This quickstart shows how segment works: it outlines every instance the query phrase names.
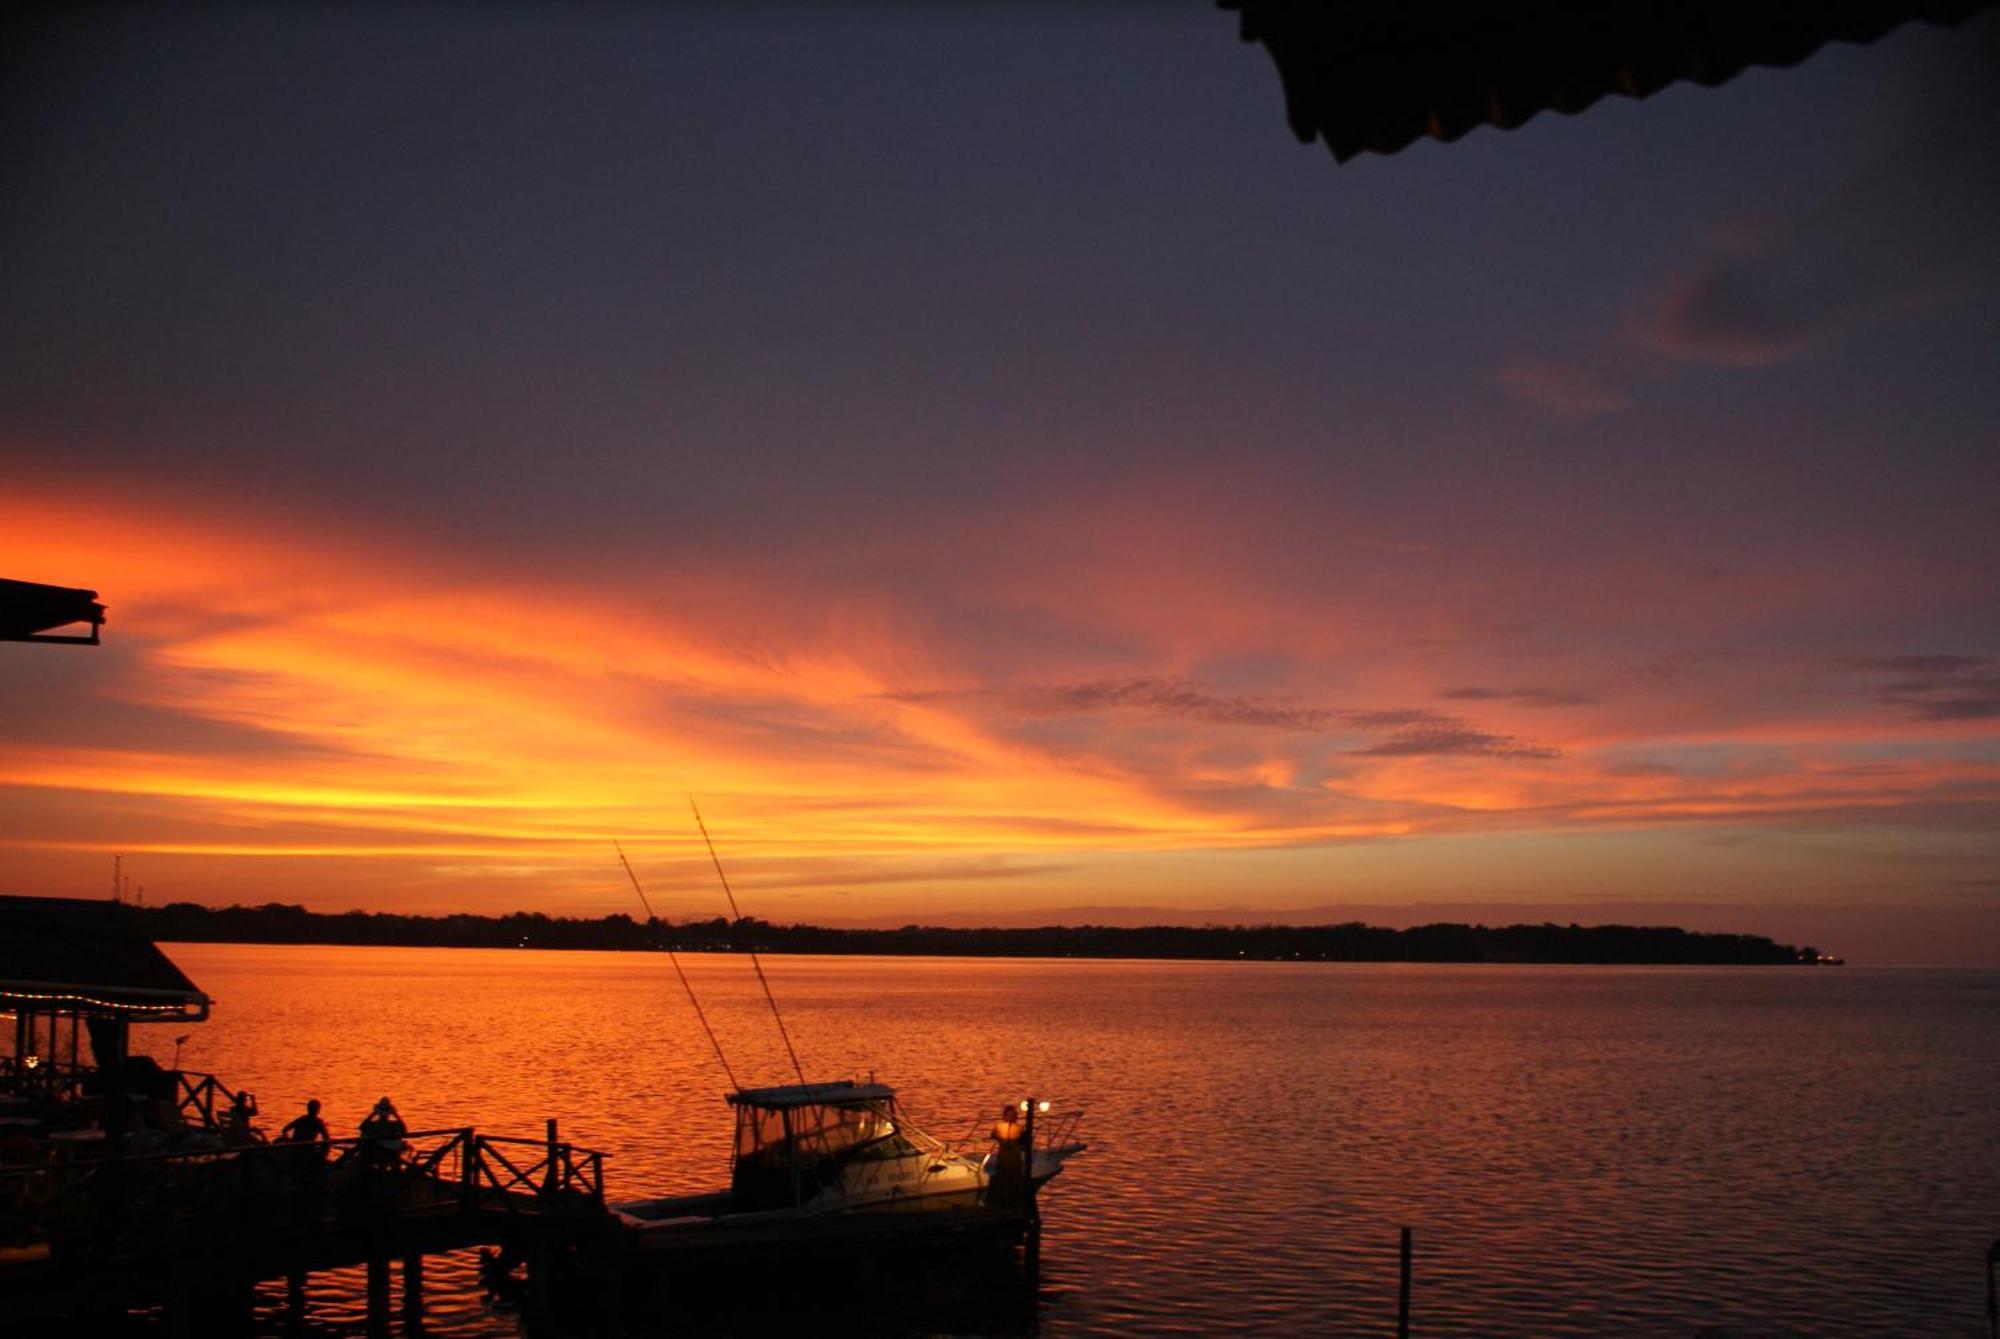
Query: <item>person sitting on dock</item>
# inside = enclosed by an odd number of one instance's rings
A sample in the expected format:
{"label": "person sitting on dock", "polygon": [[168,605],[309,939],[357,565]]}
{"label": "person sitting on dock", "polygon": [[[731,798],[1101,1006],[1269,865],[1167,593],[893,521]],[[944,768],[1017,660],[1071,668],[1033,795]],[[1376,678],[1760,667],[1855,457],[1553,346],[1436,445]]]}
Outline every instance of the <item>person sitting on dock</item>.
{"label": "person sitting on dock", "polygon": [[330,1132],[326,1122],[320,1117],[321,1103],[317,1098],[307,1101],[305,1113],[289,1122],[281,1129],[277,1143],[324,1144],[330,1142]]}
{"label": "person sitting on dock", "polygon": [[390,1099],[385,1094],[375,1105],[369,1116],[360,1123],[359,1133],[364,1140],[368,1141],[364,1147],[364,1155],[369,1165],[379,1167],[393,1167],[401,1158],[405,1145],[407,1128]]}
{"label": "person sitting on dock", "polygon": [[1020,1207],[1026,1198],[1025,1126],[1020,1108],[1014,1103],[1003,1105],[999,1118],[991,1129],[996,1148],[988,1190],[987,1202],[991,1207],[1011,1210]]}

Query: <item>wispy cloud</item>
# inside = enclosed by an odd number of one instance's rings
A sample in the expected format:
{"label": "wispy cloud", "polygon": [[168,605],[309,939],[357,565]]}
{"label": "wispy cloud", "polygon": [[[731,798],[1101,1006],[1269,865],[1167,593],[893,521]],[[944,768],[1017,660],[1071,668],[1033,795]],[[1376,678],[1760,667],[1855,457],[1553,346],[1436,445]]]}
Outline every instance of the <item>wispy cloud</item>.
{"label": "wispy cloud", "polygon": [[1482,731],[1457,717],[1421,708],[1362,709],[1312,706],[1276,699],[1219,694],[1177,677],[1094,681],[1026,690],[1015,699],[1021,708],[1035,714],[1079,714],[1132,711],[1214,725],[1320,733],[1366,731],[1391,732],[1368,746],[1344,751],[1354,757],[1481,757],[1530,760],[1559,759],[1562,750],[1527,743],[1513,736]]}
{"label": "wispy cloud", "polygon": [[1850,657],[1840,662],[1855,669],[1900,674],[1925,675],[1950,675],[1979,670],[1994,664],[1989,658],[1954,654],[1905,654],[1883,657]]}
{"label": "wispy cloud", "polygon": [[1674,378],[1683,368],[1754,369],[1785,363],[1832,344],[1864,326],[1905,313],[1953,305],[1993,289],[2000,276],[2000,256],[1990,243],[2000,216],[2000,182],[1989,167],[2000,144],[1995,134],[1990,70],[1996,26],[1970,25],[1956,62],[1929,71],[1922,92],[1885,134],[1889,141],[1823,195],[1799,208],[1732,220],[1714,230],[1699,249],[1629,301],[1617,328],[1573,355],[1518,351],[1501,359],[1494,381],[1506,395],[1562,418],[1589,418],[1629,408],[1648,384]]}
{"label": "wispy cloud", "polygon": [[1560,418],[1589,418],[1617,412],[1631,407],[1635,400],[1628,388],[1606,372],[1584,362],[1517,353],[1504,359],[1496,375],[1496,383],[1510,398],[1551,412]]}
{"label": "wispy cloud", "polygon": [[2000,213],[2000,184],[1991,169],[1994,150],[1990,64],[1993,27],[1971,27],[1956,66],[1936,71],[1892,141],[1810,209],[1740,224],[1717,238],[1700,261],[1633,311],[1630,333],[1641,345],[1673,361],[1717,367],[1759,367],[1781,362],[1840,338],[1861,324],[1900,312],[1956,303],[1992,286],[2000,269],[1991,238]]}
{"label": "wispy cloud", "polygon": [[1033,714],[1083,714],[1112,711],[1136,711],[1219,725],[1319,732],[1345,722],[1347,713],[1270,698],[1218,694],[1181,678],[1138,677],[1125,679],[1105,679],[1027,688],[1014,697],[1018,708]]}
{"label": "wispy cloud", "polygon": [[1500,701],[1540,707],[1591,705],[1600,701],[1596,695],[1576,689],[1541,687],[1498,688],[1474,685],[1443,690],[1438,694],[1443,699],[1463,701]]}
{"label": "wispy cloud", "polygon": [[1873,694],[1877,700],[1903,708],[1912,719],[1935,721],[1960,721],[2000,719],[2000,659],[1950,654],[1910,654],[1884,657],[1848,659],[1844,664],[1870,674],[1896,676],[1874,685]]}
{"label": "wispy cloud", "polygon": [[[1511,747],[1519,742],[1474,730],[1459,718],[1423,708],[1342,708],[1308,705],[1287,699],[1218,693],[1179,677],[1141,677],[1028,688],[1013,696],[1016,707],[1031,714],[1046,715],[1131,711],[1213,725],[1321,733],[1336,731],[1398,731],[1378,749],[1356,750],[1360,753],[1410,756],[1419,753],[1484,753],[1490,756],[1530,757],[1557,756],[1557,752]],[[1405,747],[1428,739],[1435,747]]]}
{"label": "wispy cloud", "polygon": [[1445,724],[1407,728],[1366,748],[1350,751],[1359,756],[1392,757],[1421,757],[1450,756],[1534,760],[1554,760],[1564,756],[1559,749],[1528,744],[1512,736],[1487,733],[1458,724]]}
{"label": "wispy cloud", "polygon": [[[1764,668],[1704,650],[1672,660],[1701,674],[1620,677],[1627,647],[1563,661],[1564,679],[1521,669],[1541,625],[1409,651],[1389,623],[1363,640],[1319,606],[1288,607],[1282,628],[1335,628],[1342,636],[1277,642],[1256,618],[1227,634],[1168,609],[1159,628],[1135,620],[1129,644],[1003,642],[917,611],[886,618],[874,592],[818,587],[807,619],[785,573],[678,569],[692,587],[730,581],[727,599],[677,606],[639,579],[509,578],[480,562],[372,550],[368,540],[328,530],[305,543],[240,524],[212,535],[163,508],[113,509],[118,542],[23,540],[28,504],[0,501],[0,569],[85,572],[115,594],[113,645],[78,657],[33,659],[35,719],[21,696],[0,697],[1,848],[22,887],[74,887],[75,870],[113,849],[183,871],[180,888],[213,896],[264,896],[277,861],[286,887],[318,905],[478,905],[519,897],[526,869],[554,906],[581,906],[606,893],[607,832],[662,870],[662,892],[705,895],[684,797],[697,792],[755,884],[806,916],[837,889],[856,915],[943,898],[977,906],[1091,884],[1094,859],[1508,833],[1875,822],[1958,830],[1990,815],[2000,777],[1935,727],[1887,763],[1864,735],[1846,752],[1806,698],[1757,698]],[[1853,700],[1856,683],[1931,721],[1985,720],[1992,702],[1990,657],[1929,653],[1812,662]],[[1592,705],[1595,683],[1617,685],[1583,734],[1525,729],[1520,713]],[[1051,622],[1092,616],[1099,592],[1036,584]],[[1754,736],[1769,701],[1800,711],[1777,739]],[[1132,672],[1141,655],[1202,672]],[[274,574],[247,594],[238,573]],[[1247,586],[1226,607],[1253,613]]]}

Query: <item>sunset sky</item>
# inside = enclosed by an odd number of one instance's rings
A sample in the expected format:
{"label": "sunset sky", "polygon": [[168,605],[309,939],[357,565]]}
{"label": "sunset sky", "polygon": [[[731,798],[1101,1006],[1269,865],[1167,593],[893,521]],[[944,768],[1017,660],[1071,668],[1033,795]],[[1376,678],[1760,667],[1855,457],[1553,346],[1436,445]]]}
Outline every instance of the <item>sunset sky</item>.
{"label": "sunset sky", "polygon": [[1826,50],[1803,65],[1340,165],[1289,136],[1276,71],[1224,11],[1186,6],[158,9],[12,21],[0,83],[0,576],[97,588],[110,611],[102,648],[0,646],[0,892],[101,896],[117,852],[148,901],[301,902],[319,909],[636,912],[613,838],[675,918],[724,909],[688,809],[698,799],[750,913],[819,923],[1517,919],[1660,921],[1805,939],[1865,961],[2000,961],[2000,15]]}

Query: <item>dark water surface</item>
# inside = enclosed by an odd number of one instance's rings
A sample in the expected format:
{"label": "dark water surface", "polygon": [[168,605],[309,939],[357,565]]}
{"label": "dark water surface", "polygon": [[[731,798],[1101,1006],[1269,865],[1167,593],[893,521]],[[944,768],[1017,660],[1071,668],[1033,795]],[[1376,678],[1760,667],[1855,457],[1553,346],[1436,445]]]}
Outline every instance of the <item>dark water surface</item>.
{"label": "dark water surface", "polygon": [[[810,1077],[878,1077],[899,1087],[907,1116],[939,1135],[958,1135],[1001,1100],[1031,1092],[1089,1112],[1081,1132],[1093,1145],[1046,1193],[1043,1275],[1021,1306],[895,1323],[903,1329],[1070,1334],[1394,1333],[1398,1227],[1416,1230],[1415,1333],[1422,1335],[1983,1335],[1983,1253],[2000,1223],[2000,972],[1908,969],[1618,969],[775,957],[764,961]],[[555,1114],[568,1141],[610,1150],[613,1198],[714,1188],[726,1181],[730,1122],[720,1070],[664,957],[634,954],[178,945],[169,951],[217,1001],[214,1021],[195,1030],[182,1060],[256,1092],[271,1129],[316,1095],[341,1136],[386,1092],[416,1130],[462,1124],[533,1136]],[[790,1072],[745,959],[697,955],[682,959],[745,1083],[785,1083]],[[510,1336],[515,1323],[485,1310],[463,1259],[432,1272],[432,1333]],[[360,1280],[331,1274],[315,1280],[314,1321],[321,1334],[361,1331]],[[142,1029],[140,1043],[166,1056],[172,1041]]]}

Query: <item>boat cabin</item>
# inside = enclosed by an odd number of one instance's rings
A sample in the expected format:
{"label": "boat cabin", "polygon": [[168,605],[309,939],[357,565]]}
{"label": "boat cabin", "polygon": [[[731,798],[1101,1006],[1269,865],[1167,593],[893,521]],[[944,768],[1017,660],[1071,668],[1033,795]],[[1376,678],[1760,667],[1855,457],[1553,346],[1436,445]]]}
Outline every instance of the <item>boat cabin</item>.
{"label": "boat cabin", "polygon": [[843,1081],[741,1090],[726,1096],[736,1111],[736,1135],[730,1200],[737,1211],[799,1207],[817,1198],[856,1165],[921,1156],[922,1150],[902,1132],[896,1111],[894,1090],[885,1084]]}

